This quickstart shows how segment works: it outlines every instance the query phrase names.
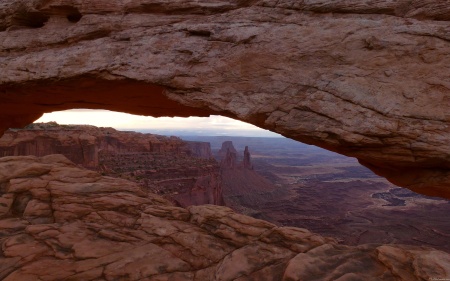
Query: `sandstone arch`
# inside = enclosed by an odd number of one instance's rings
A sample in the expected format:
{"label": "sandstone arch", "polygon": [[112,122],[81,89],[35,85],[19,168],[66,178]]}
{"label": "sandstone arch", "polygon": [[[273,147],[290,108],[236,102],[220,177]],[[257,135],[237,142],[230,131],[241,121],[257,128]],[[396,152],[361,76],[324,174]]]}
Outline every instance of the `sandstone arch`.
{"label": "sandstone arch", "polygon": [[251,1],[229,0],[224,1],[102,0],[4,0],[0,5],[0,128],[23,126],[38,118],[44,112],[73,108],[100,108],[153,116],[206,116],[213,113],[239,119],[282,134],[288,137],[357,158],[364,165],[395,183],[420,193],[450,198],[450,77],[449,73],[450,57],[450,6],[447,1],[363,1],[349,0],[329,1],[259,0]]}

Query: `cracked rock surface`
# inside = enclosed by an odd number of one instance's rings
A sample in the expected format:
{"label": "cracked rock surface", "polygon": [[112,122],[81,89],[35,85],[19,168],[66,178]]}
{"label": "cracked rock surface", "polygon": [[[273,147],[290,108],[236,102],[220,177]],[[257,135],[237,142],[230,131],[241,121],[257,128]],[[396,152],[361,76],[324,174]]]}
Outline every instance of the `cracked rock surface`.
{"label": "cracked rock surface", "polygon": [[361,163],[396,184],[424,194],[450,198],[450,130],[448,125],[450,120],[450,29],[450,4],[448,0],[376,1],[348,0],[327,1],[261,0],[188,1],[142,0],[3,0],[0,4],[0,130],[30,123],[45,112],[73,108],[100,108],[152,116],[204,116],[218,114],[242,120],[306,143],[312,144],[359,159]]}
{"label": "cracked rock surface", "polygon": [[177,207],[160,197],[143,190],[134,183],[125,180],[101,176],[97,173],[79,168],[60,154],[39,158],[32,156],[0,158],[0,279],[7,281],[28,280],[240,280],[424,280],[450,277],[450,255],[430,248],[400,245],[363,245],[355,247],[337,244],[332,238],[324,238],[305,229],[286,227],[277,227],[270,223],[235,213],[228,208],[214,205],[193,206],[186,209]]}

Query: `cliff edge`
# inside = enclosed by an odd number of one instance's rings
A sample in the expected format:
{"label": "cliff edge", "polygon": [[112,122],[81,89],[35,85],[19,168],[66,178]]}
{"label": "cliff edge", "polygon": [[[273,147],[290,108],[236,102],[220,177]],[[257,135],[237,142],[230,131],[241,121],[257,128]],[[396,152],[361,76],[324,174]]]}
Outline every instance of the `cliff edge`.
{"label": "cliff edge", "polygon": [[213,159],[209,143],[201,142],[186,142],[177,137],[169,137],[151,134],[146,134],[85,125],[59,125],[53,121],[48,123],[33,123],[22,129],[9,129],[0,139],[0,157],[9,156],[24,156],[28,155],[41,156],[53,154],[62,154],[75,163],[87,168],[98,171],[105,175],[127,179],[137,182],[143,187],[169,199],[181,206],[205,204],[212,204],[223,205],[222,193],[218,163]]}

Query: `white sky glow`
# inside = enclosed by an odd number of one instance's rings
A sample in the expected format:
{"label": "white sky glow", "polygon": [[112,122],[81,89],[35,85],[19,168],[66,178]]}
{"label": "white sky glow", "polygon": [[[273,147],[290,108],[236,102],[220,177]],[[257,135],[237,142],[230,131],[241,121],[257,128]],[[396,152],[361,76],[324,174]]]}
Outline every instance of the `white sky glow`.
{"label": "white sky glow", "polygon": [[246,123],[229,118],[220,116],[212,116],[208,118],[202,117],[190,117],[186,118],[176,117],[162,117],[158,118],[145,116],[133,115],[125,113],[103,110],[73,109],[72,110],[60,111],[45,114],[35,122],[47,122],[54,121],[60,124],[78,124],[93,125],[99,127],[112,127],[119,130],[131,130],[140,131],[145,130],[170,131],[187,131],[195,133],[200,133],[204,135],[230,135],[247,136],[274,137],[281,136],[271,132]]}

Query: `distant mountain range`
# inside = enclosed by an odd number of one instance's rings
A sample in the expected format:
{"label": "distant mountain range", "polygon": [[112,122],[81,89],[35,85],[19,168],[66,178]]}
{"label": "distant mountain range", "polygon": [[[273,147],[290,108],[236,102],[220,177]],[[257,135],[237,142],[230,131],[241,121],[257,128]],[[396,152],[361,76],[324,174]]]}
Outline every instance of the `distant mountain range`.
{"label": "distant mountain range", "polygon": [[255,137],[278,138],[285,138],[278,134],[265,130],[222,130],[208,129],[196,130],[188,129],[184,130],[174,129],[165,130],[157,129],[119,129],[117,130],[128,131],[132,130],[143,133],[148,133],[173,136],[223,136],[250,137],[248,136]]}

